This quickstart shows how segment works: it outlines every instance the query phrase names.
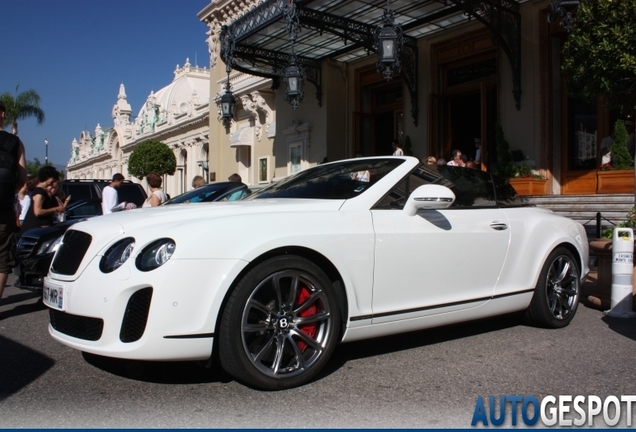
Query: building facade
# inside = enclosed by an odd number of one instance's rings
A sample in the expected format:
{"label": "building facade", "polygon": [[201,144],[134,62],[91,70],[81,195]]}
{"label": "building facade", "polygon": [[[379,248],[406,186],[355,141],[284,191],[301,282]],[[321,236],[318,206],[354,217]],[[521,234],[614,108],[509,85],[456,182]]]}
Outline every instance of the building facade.
{"label": "building facade", "polygon": [[[611,113],[603,109],[601,100],[590,104],[567,95],[567,77],[561,72],[561,51],[567,35],[553,11],[558,0],[485,0],[478,2],[414,0],[410,1],[362,1],[214,0],[197,15],[207,24],[211,61],[211,92],[218,99],[224,94],[228,77],[238,113],[227,129],[220,120],[220,112],[210,116],[210,169],[222,178],[239,169],[252,182],[278,178],[319,163],[360,155],[391,154],[390,140],[397,138],[419,159],[431,156],[448,159],[454,148],[474,158],[476,137],[481,143],[481,169],[491,170],[497,162],[496,125],[500,125],[517,164],[525,163],[546,179],[544,194],[580,194],[613,193],[621,190],[603,188],[600,141],[610,133],[610,125],[618,118],[631,118],[633,113]],[[376,38],[388,9],[403,32],[404,43],[399,72],[385,74],[378,70]],[[289,104],[283,76],[293,54],[305,72],[304,98],[296,108]]]}
{"label": "building facade", "polygon": [[156,92],[151,92],[143,106],[139,110],[137,116],[133,117],[131,107],[127,100],[124,84],[121,84],[117,98],[112,110],[112,126],[104,129],[98,123],[93,134],[89,131],[81,131],[79,140],[74,139],[71,145],[71,157],[67,166],[67,179],[110,179],[114,173],[122,173],[126,178],[143,183],[144,179],[131,178],[127,169],[129,156],[137,145],[147,140],[157,140],[165,143],[174,151],[177,163],[177,169],[174,175],[164,177],[164,189],[169,195],[174,196],[189,190],[194,176],[201,175],[208,180],[210,95],[210,71],[206,68],[193,67],[187,59],[184,66],[175,68],[173,82]]}

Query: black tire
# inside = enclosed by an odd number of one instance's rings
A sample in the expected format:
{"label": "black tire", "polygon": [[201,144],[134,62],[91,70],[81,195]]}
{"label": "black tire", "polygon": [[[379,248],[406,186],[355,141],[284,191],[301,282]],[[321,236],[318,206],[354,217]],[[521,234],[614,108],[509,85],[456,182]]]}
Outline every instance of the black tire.
{"label": "black tire", "polygon": [[222,367],[236,379],[252,387],[265,390],[279,390],[303,385],[316,376],[328,361],[338,341],[340,316],[335,289],[326,274],[316,265],[304,258],[293,255],[282,255],[270,259],[258,265],[244,276],[233,291],[222,313],[219,334],[219,355]]}
{"label": "black tire", "polygon": [[559,247],[549,255],[543,267],[530,305],[526,312],[526,319],[535,325],[547,328],[561,328],[567,326],[572,320],[578,307],[580,294],[580,272],[578,262],[567,248]]}

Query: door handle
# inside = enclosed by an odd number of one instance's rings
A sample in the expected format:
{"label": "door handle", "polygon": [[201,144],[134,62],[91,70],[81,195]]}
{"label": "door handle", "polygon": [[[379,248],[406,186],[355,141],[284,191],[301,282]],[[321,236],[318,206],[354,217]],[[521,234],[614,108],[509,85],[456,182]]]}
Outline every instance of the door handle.
{"label": "door handle", "polygon": [[494,221],[490,225],[491,228],[499,231],[506,230],[508,227],[506,223]]}

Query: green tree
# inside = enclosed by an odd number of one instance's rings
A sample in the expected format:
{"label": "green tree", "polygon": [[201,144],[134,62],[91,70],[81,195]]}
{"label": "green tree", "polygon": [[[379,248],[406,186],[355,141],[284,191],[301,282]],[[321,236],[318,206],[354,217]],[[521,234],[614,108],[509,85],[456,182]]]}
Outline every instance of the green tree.
{"label": "green tree", "polygon": [[[27,174],[30,175],[38,175],[39,169],[46,165],[52,165],[50,162],[47,164],[42,163],[39,159],[40,158],[35,157],[33,161],[27,161]],[[59,170],[60,177],[60,181],[64,180],[66,175],[66,174],[65,170]]]}
{"label": "green tree", "polygon": [[39,171],[44,165],[37,157],[35,157],[33,162],[27,162],[27,174],[30,175],[37,175]]}
{"label": "green tree", "polygon": [[609,102],[609,107],[624,112],[632,111],[636,106],[636,26],[634,20],[634,12],[636,8],[636,0],[587,0],[579,4],[576,14],[576,21],[563,49],[563,70],[569,74],[568,89],[571,94],[580,96],[589,101],[595,101],[599,95],[605,95]]}
{"label": "green tree", "polygon": [[129,159],[128,166],[128,172],[139,179],[141,179],[151,172],[154,172],[160,175],[173,175],[176,169],[176,159],[172,150],[165,144],[159,141],[150,140],[140,143],[133,151]]}
{"label": "green tree", "polygon": [[40,107],[40,95],[34,90],[27,90],[18,94],[19,83],[15,90],[15,98],[11,93],[7,92],[0,95],[0,99],[4,104],[6,108],[6,125],[11,125],[12,133],[18,135],[18,120],[22,120],[31,117],[35,117],[38,124],[42,124],[46,118],[44,112]]}
{"label": "green tree", "polygon": [[628,139],[628,134],[623,120],[617,120],[615,124],[615,138],[609,149],[611,153],[611,157],[612,169],[621,170],[625,170],[632,169],[634,165],[634,161],[627,148],[626,143]]}

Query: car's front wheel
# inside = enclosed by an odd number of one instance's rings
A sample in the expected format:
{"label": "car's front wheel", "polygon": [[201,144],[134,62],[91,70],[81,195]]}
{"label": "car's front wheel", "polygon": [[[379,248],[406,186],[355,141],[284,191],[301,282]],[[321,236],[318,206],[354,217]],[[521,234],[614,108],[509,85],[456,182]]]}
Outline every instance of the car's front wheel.
{"label": "car's front wheel", "polygon": [[535,325],[550,328],[561,328],[567,326],[572,320],[578,307],[580,292],[580,271],[576,260],[571,252],[567,248],[559,247],[549,255],[541,271],[531,304],[526,313],[526,318]]}
{"label": "car's front wheel", "polygon": [[223,368],[237,379],[253,387],[268,390],[284,389],[305,384],[321,370],[331,355],[338,340],[340,317],[335,290],[330,280],[319,267],[302,257],[291,255],[285,255],[272,258],[258,265],[244,276],[231,294],[222,315],[219,336],[219,355]]}

